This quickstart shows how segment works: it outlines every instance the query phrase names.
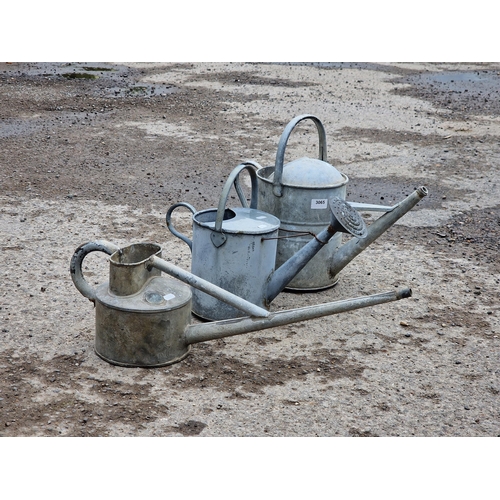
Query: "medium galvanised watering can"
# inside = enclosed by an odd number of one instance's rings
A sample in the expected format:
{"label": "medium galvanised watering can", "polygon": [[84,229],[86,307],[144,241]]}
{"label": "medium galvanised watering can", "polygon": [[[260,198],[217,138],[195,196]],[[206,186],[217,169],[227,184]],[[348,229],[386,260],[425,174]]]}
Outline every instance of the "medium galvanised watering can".
{"label": "medium galvanised watering can", "polygon": [[[276,267],[280,266],[298,252],[320,230],[329,223],[330,215],[328,208],[328,200],[335,196],[345,201],[348,177],[327,162],[326,132],[320,120],[316,116],[306,114],[297,117],[290,121],[283,132],[278,145],[275,166],[260,168],[257,173],[259,187],[257,208],[273,215],[281,221],[276,258]],[[339,232],[327,243],[288,284],[286,288],[291,290],[310,291],[328,288],[336,284],[338,280],[338,272],[359,253],[356,249],[361,248],[356,240],[351,240],[350,250],[343,249],[341,259],[338,254],[342,243],[342,236]],[[362,249],[365,248],[412,208],[427,194],[426,187],[421,187],[400,203],[394,206],[386,206],[348,202],[354,208],[359,211],[373,211],[388,212],[368,228],[368,237],[363,240]],[[284,165],[285,149],[289,138],[296,125],[305,120],[312,120],[316,126],[319,136],[319,159],[301,158]]]}
{"label": "medium galvanised watering can", "polygon": [[[267,310],[272,301],[307,263],[318,252],[339,232],[345,232],[362,239],[366,236],[366,226],[358,213],[338,197],[328,200],[328,212],[330,216],[327,226],[277,269],[275,267],[280,220],[270,214],[256,209],[257,191],[257,179],[255,170],[260,166],[254,162],[245,162],[236,167],[229,176],[223,188],[218,207],[197,212],[192,205],[185,203],[178,203],[171,206],[166,215],[167,226],[170,231],[188,244],[192,252],[191,272],[204,279]],[[206,320],[218,320],[241,317],[244,313],[230,305],[222,302],[215,297],[195,289],[193,293],[193,313]],[[248,170],[252,183],[251,207],[226,208],[227,199],[233,184],[243,205],[247,205],[239,184],[239,174],[244,170]],[[182,206],[187,208],[192,212],[193,228],[192,241],[174,228],[171,219],[173,211]]]}
{"label": "medium galvanised watering can", "polygon": [[[104,239],[84,244],[76,250],[71,260],[70,271],[74,284],[81,293],[95,304],[96,324],[95,351],[99,357],[112,364],[127,367],[159,367],[182,361],[188,354],[192,344],[265,329],[340,313],[410,297],[412,290],[406,289],[279,312],[271,313],[237,296],[203,280],[161,259],[161,247],[154,243],[139,243],[120,248]],[[219,321],[201,324],[191,324],[192,294],[190,286],[213,295],[250,315],[244,318]],[[82,266],[84,257],[95,250],[109,254],[110,271],[109,280],[94,289],[83,277]],[[179,279],[161,276],[163,271]]]}

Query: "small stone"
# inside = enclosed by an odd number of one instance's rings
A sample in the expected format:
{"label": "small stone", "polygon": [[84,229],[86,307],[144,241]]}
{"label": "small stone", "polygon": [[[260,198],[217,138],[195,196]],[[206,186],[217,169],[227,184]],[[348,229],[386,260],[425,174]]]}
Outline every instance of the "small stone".
{"label": "small stone", "polygon": [[400,321],[400,325],[406,327],[410,325],[405,321]]}

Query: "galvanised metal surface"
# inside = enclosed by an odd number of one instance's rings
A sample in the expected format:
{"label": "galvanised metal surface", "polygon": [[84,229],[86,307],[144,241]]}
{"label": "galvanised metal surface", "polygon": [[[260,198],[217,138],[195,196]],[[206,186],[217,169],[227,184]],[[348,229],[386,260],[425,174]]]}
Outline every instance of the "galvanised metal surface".
{"label": "galvanised metal surface", "polygon": [[362,239],[353,238],[342,246],[337,252],[330,268],[330,274],[335,275],[338,273],[354,258],[358,255],[398,220],[413,208],[420,201],[429,194],[426,186],[421,186],[386,213],[381,216],[369,226],[366,237]]}
{"label": "galvanised metal surface", "polygon": [[[156,275],[151,263],[159,264],[161,249],[157,244],[140,243],[115,251],[110,258],[110,265],[114,270],[119,295],[112,292],[109,283],[104,283],[91,293],[96,303],[96,328],[95,351],[99,357],[112,364],[127,367],[159,367],[182,361],[189,353],[191,344],[270,328],[410,297],[412,290],[406,289],[313,306],[270,314],[265,318],[251,317],[191,325],[191,292],[188,286],[175,280]],[[114,245],[101,241],[84,244],[88,254],[99,249],[106,252]],[[75,268],[80,272],[84,256],[80,246],[73,256],[71,267],[72,276]],[[125,294],[129,286],[120,274],[138,277],[133,286],[134,290],[139,284],[139,290],[129,295]],[[125,270],[129,268],[136,268],[130,274]]]}
{"label": "galvanised metal surface", "polygon": [[132,244],[113,253],[110,258],[110,271],[109,288],[111,293],[118,296],[125,296],[132,295],[140,291],[148,279],[154,276],[158,276],[162,273],[156,269],[149,269],[146,265],[147,260],[152,255],[161,256],[161,247],[153,243],[142,243],[140,244]]}
{"label": "galvanised metal surface", "polygon": [[189,287],[171,278],[153,277],[145,283],[140,292],[132,296],[116,296],[111,293],[107,282],[97,288],[95,352],[103,359],[115,365],[134,367],[160,367],[182,360],[189,353],[189,347],[183,339],[181,334],[191,319],[191,292]]}
{"label": "galvanised metal surface", "polygon": [[[96,326],[95,351],[100,357],[113,364],[122,366],[141,367],[163,366],[183,359],[189,351],[189,346],[178,338],[179,331],[183,331],[186,323],[190,321],[191,307],[191,292],[188,286],[170,278],[160,277],[161,271],[147,264],[152,256],[160,257],[162,247],[153,243],[145,243],[133,244],[121,249],[115,245],[103,240],[83,244],[73,255],[70,268],[74,283],[83,295],[94,301],[96,308]],[[81,268],[85,256],[94,251],[101,251],[109,254],[112,249],[116,249],[110,256],[110,280],[94,289],[85,281]]]}
{"label": "galvanised metal surface", "polygon": [[212,297],[217,300],[217,304],[221,307],[225,307],[239,311],[238,316],[244,315],[243,313],[257,317],[266,317],[270,314],[267,310],[232,293],[231,292],[200,277],[183,270],[163,260],[153,256],[150,260],[151,265],[192,286],[194,292]]}
{"label": "galvanised metal surface", "polygon": [[[279,220],[271,215],[251,208],[239,208],[234,210],[234,217],[222,223],[222,229],[225,240],[221,246],[216,246],[213,235],[217,210],[206,210],[193,215],[193,236],[192,273],[215,283],[222,288],[232,292],[259,306],[267,308],[265,301],[267,284],[273,272],[276,253]],[[201,318],[214,320],[241,317],[241,312],[233,307],[222,303],[217,299],[202,292],[193,291],[193,312]]]}
{"label": "galvanised metal surface", "polygon": [[95,290],[85,279],[82,270],[82,264],[85,257],[90,253],[98,251],[110,255],[120,248],[107,240],[97,240],[95,241],[86,243],[77,248],[72,257],[70,264],[70,274],[75,286],[83,296],[87,297],[90,301],[95,303]]}
{"label": "galvanised metal surface", "polygon": [[[282,134],[278,147],[275,166],[262,168],[257,171],[259,186],[258,209],[274,214],[281,222],[279,234],[281,238],[278,243],[276,262],[276,267],[280,266],[295,254],[323,228],[329,223],[330,217],[328,206],[328,199],[335,197],[345,200],[348,177],[327,162],[326,134],[323,126],[319,119],[312,115],[302,115],[293,119],[287,126]],[[287,289],[300,290],[317,290],[333,286],[338,280],[337,275],[330,276],[329,268],[336,251],[342,243],[342,237],[339,232],[328,243],[297,275],[287,286]],[[285,149],[291,132],[302,120],[312,120],[316,125],[319,135],[319,159],[302,158],[284,166]]]}
{"label": "galvanised metal surface", "polygon": [[[166,216],[167,224],[170,231],[188,244],[192,252],[192,260],[191,269],[193,273],[263,308],[268,308],[271,302],[316,254],[322,251],[331,239],[337,238],[341,231],[353,233],[352,229],[346,228],[346,223],[336,219],[334,212],[342,219],[347,219],[343,213],[353,214],[358,228],[365,228],[364,222],[357,212],[342,200],[334,198],[336,204],[330,205],[329,199],[326,208],[329,218],[322,231],[309,240],[275,270],[275,263],[279,238],[277,233],[281,222],[271,214],[252,208],[242,208],[230,209],[226,208],[227,198],[231,187],[243,169],[249,170],[252,181],[252,192],[256,193],[256,177],[253,165],[242,164],[235,168],[227,180],[221,195],[218,208],[196,212],[191,205],[179,203],[169,208]],[[241,311],[221,302],[212,294],[208,295],[198,290],[193,290],[193,312],[202,319],[217,320],[242,317]],[[179,206],[185,206],[193,212],[193,241],[175,230],[171,222],[172,211]],[[356,233],[359,238],[364,236]]]}
{"label": "galvanised metal surface", "polygon": [[[278,231],[280,221],[272,215],[256,209],[257,196],[256,165],[252,162],[245,162],[235,168],[228,178],[222,191],[218,207],[197,212],[192,207],[182,203],[174,205],[168,210],[166,218],[169,230],[188,244],[192,252],[191,270],[193,274],[206,280],[263,308],[268,307],[265,301],[267,284],[274,270]],[[199,290],[193,290],[193,312],[202,319],[217,320],[242,317],[241,311],[211,295]],[[252,202],[250,207],[226,208],[227,199],[231,188],[235,183],[243,170],[248,170],[252,183]],[[193,235],[191,240],[174,229],[171,219],[172,211],[180,206],[185,206],[193,212]]]}
{"label": "galvanised metal surface", "polygon": [[238,321],[229,320],[190,325],[186,330],[185,340],[189,344],[212,340],[285,325],[297,322],[341,313],[411,297],[412,293],[411,289],[405,288],[398,291],[393,291],[376,294],[299,308],[271,313],[269,317],[264,319],[244,318]]}

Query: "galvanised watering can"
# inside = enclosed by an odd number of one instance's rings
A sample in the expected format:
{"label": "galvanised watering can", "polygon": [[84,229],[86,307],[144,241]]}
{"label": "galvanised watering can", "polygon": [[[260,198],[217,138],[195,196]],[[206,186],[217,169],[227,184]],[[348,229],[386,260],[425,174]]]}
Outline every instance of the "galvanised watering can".
{"label": "galvanised watering can", "polygon": [[[261,168],[257,171],[258,183],[258,199],[257,208],[273,215],[280,220],[279,237],[276,258],[276,267],[280,266],[294,255],[313,238],[316,233],[329,223],[330,215],[328,208],[328,200],[335,196],[345,201],[348,177],[327,162],[326,132],[321,122],[316,116],[306,114],[298,116],[289,122],[281,136],[274,166]],[[328,288],[336,284],[338,280],[338,272],[353,258],[359,253],[353,252],[348,256],[345,249],[342,253],[342,261],[347,260],[343,265],[339,260],[339,252],[342,242],[342,236],[339,232],[327,243],[288,284],[286,288],[292,290],[310,291]],[[365,248],[415,205],[427,192],[426,187],[422,187],[396,206],[387,206],[348,202],[354,208],[359,211],[371,211],[390,212],[379,219],[378,224],[370,226],[369,233],[363,244]],[[319,136],[319,159],[301,158],[284,165],[285,148],[292,132],[298,124],[305,120],[312,120],[316,126]],[[355,241],[350,245],[359,247]]]}
{"label": "galvanised watering can", "polygon": [[[180,202],[171,206],[166,215],[167,226],[170,231],[188,244],[192,252],[191,272],[204,279],[265,309],[303,267],[339,232],[346,232],[360,239],[366,237],[366,227],[361,217],[354,209],[338,198],[329,198],[327,211],[330,217],[324,228],[277,269],[275,265],[280,221],[271,214],[256,209],[257,191],[256,169],[260,166],[254,162],[244,162],[235,168],[226,181],[217,208],[197,211],[192,205]],[[219,320],[239,317],[243,315],[241,311],[199,290],[193,290],[193,313],[206,320]],[[233,184],[242,204],[247,205],[239,184],[239,175],[244,169],[249,172],[252,185],[251,205],[238,208],[226,208],[228,196]],[[193,230],[192,241],[174,228],[171,219],[173,211],[182,205],[192,212]]]}
{"label": "galvanised watering can", "polygon": [[[99,357],[112,364],[127,367],[160,367],[181,361],[188,355],[192,344],[275,327],[411,297],[411,289],[406,289],[279,312],[271,313],[192,274],[177,267],[161,258],[161,247],[154,243],[137,243],[121,248],[105,240],[98,240],[81,245],[75,252],[71,260],[70,273],[76,288],[95,305],[95,322],[96,326],[95,351]],[[199,324],[191,324],[192,295],[191,288],[199,289],[213,295],[250,315],[242,318]],[[82,271],[82,263],[87,254],[98,251],[109,255],[110,272],[108,281],[94,288],[86,281]],[[176,278],[161,276],[162,271]]]}

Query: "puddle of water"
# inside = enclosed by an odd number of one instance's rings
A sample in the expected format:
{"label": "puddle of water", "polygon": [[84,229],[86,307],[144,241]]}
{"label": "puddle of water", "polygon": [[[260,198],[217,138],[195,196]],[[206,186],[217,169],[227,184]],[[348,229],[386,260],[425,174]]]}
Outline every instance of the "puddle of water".
{"label": "puddle of water", "polygon": [[156,96],[165,96],[179,90],[172,85],[166,84],[144,83],[140,82],[141,74],[126,66],[109,63],[64,63],[42,62],[40,63],[17,63],[0,66],[0,72],[9,75],[21,75],[27,77],[41,77],[48,78],[61,76],[69,80],[84,80],[97,82],[93,89],[98,95],[103,93],[107,97],[129,97],[144,98]]}
{"label": "puddle of water", "polygon": [[497,71],[476,71],[460,72],[451,71],[447,72],[424,73],[407,78],[412,83],[430,85],[446,86],[446,89],[450,91],[464,91],[473,92],[496,91],[500,89],[500,77]]}

